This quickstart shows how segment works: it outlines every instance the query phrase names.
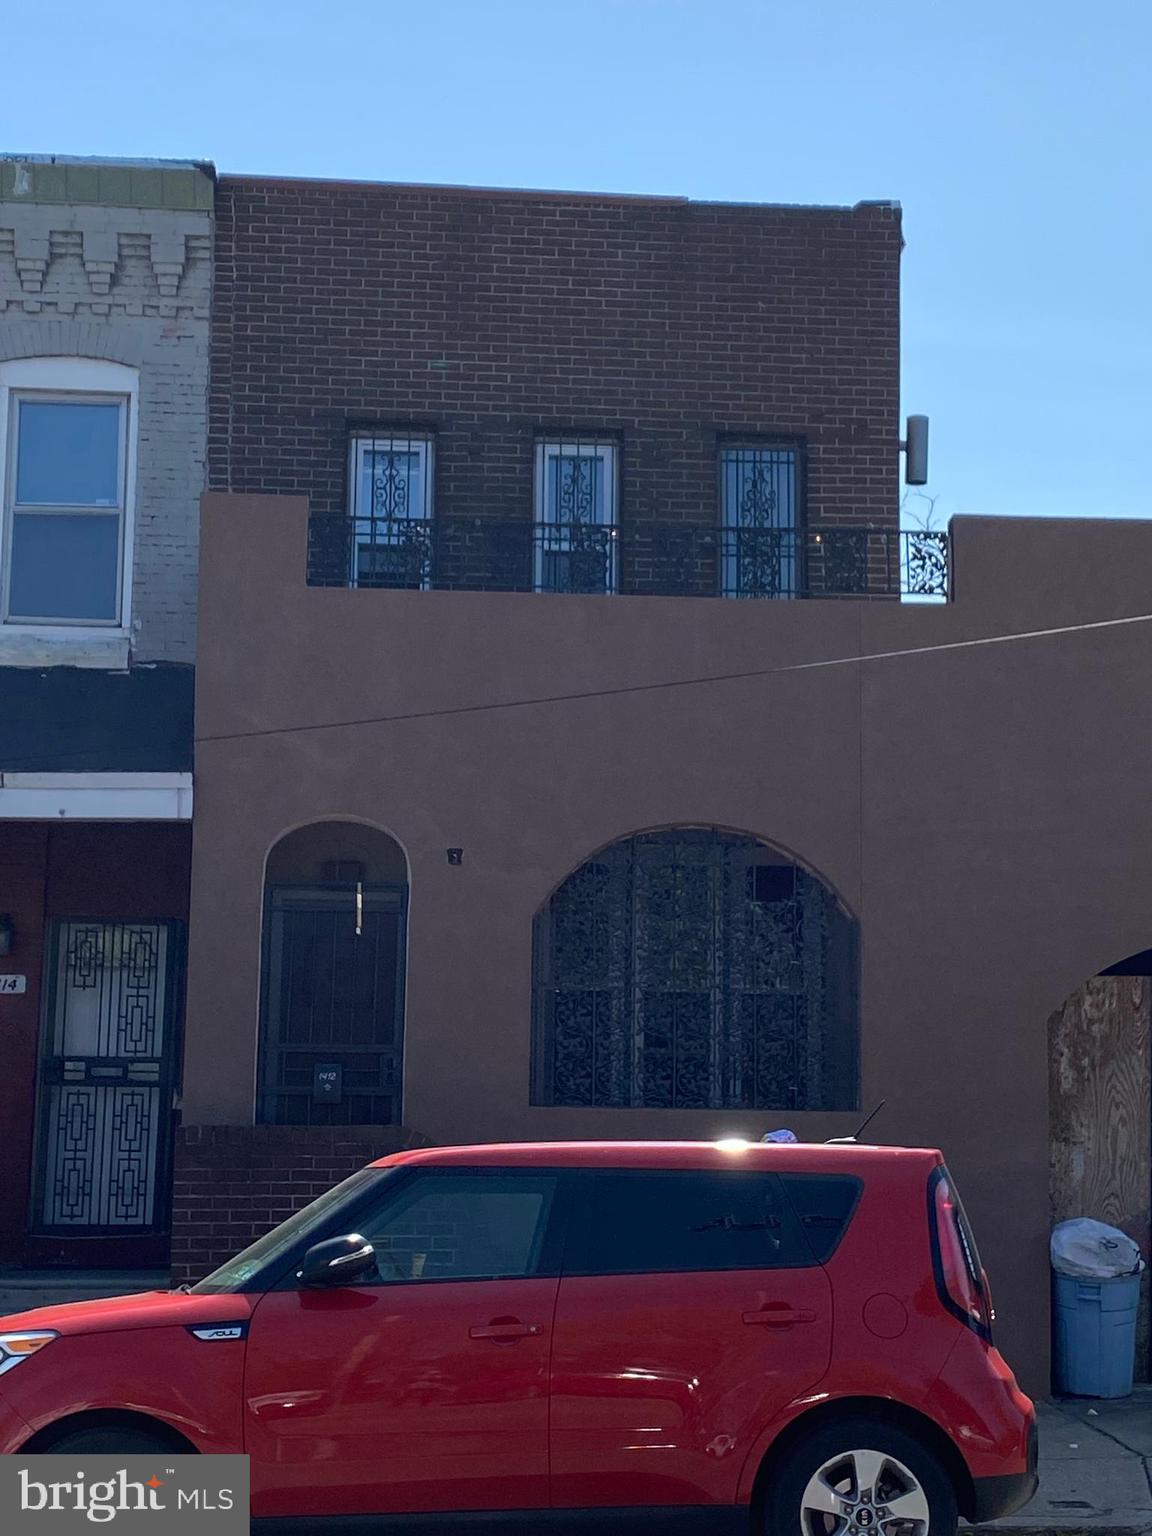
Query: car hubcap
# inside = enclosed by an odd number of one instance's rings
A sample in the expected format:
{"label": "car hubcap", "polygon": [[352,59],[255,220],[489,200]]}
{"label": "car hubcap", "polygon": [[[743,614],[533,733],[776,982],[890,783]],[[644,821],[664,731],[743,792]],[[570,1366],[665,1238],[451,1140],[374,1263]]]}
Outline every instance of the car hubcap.
{"label": "car hubcap", "polygon": [[861,1449],[844,1452],[824,1463],[810,1479],[804,1491],[801,1508],[801,1536],[928,1536],[930,1513],[927,1498],[916,1476],[894,1456],[878,1451]]}

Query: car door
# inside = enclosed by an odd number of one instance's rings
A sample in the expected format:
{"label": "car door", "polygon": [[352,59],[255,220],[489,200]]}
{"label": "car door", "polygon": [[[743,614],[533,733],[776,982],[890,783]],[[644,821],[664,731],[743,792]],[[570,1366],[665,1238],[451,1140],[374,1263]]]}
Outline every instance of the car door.
{"label": "car door", "polygon": [[776,1178],[761,1171],[630,1169],[581,1173],[582,1190],[561,1281],[554,1331],[551,1406],[552,1503],[558,1507],[735,1505],[741,1465],[758,1434],[789,1401],[818,1385],[830,1365],[832,1294],[826,1273],[814,1260]]}
{"label": "car door", "polygon": [[547,1401],[549,1354],[558,1280],[559,1224],[562,1220],[561,1174],[531,1169],[442,1167],[416,1167],[390,1187],[379,1208],[359,1215],[356,1229],[376,1247],[379,1281],[336,1288],[301,1289],[292,1276],[257,1302],[249,1333],[245,1379],[246,1450],[251,1458],[253,1514],[329,1516],[463,1510],[531,1510],[547,1505]]}

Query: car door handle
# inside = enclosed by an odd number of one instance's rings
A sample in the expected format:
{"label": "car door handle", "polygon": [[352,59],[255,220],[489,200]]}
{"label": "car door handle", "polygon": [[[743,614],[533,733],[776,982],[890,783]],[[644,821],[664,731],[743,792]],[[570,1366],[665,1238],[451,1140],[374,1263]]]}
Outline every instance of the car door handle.
{"label": "car door handle", "polygon": [[792,1308],[785,1305],[769,1306],[762,1310],[743,1312],[742,1319],[745,1324],[762,1325],[773,1327],[790,1327],[795,1324],[816,1322],[816,1314],[813,1310]]}
{"label": "car door handle", "polygon": [[473,1339],[489,1339],[499,1341],[511,1341],[519,1338],[540,1335],[542,1331],[541,1325],[525,1324],[515,1320],[496,1320],[485,1326],[477,1326],[469,1328],[469,1337]]}

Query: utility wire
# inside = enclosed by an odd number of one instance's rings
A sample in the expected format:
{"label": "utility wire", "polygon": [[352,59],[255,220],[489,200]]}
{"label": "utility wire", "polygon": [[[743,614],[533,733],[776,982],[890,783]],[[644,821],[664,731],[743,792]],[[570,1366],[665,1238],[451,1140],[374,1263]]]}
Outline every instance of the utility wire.
{"label": "utility wire", "polygon": [[920,656],[1062,636],[1152,622],[1152,613],[1133,616],[886,651],[839,657],[746,670],[540,696],[324,722],[199,735],[195,738],[198,744],[292,735],[533,707],[679,689]]}

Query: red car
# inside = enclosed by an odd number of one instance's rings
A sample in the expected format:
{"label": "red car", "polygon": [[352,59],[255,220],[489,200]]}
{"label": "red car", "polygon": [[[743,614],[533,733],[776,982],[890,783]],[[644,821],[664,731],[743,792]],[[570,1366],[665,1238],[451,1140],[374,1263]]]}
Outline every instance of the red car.
{"label": "red car", "polygon": [[992,1343],[988,1284],[953,1183],[938,1151],[856,1146],[608,1142],[464,1147],[403,1153],[361,1170],[192,1288],[40,1309],[0,1320],[0,1450],[8,1453],[186,1451],[249,1454],[256,1531],[488,1530],[719,1533],[800,1532],[820,1536],[951,1536],[959,1514],[973,1522],[1011,1514],[1036,1488],[1034,1411]]}

